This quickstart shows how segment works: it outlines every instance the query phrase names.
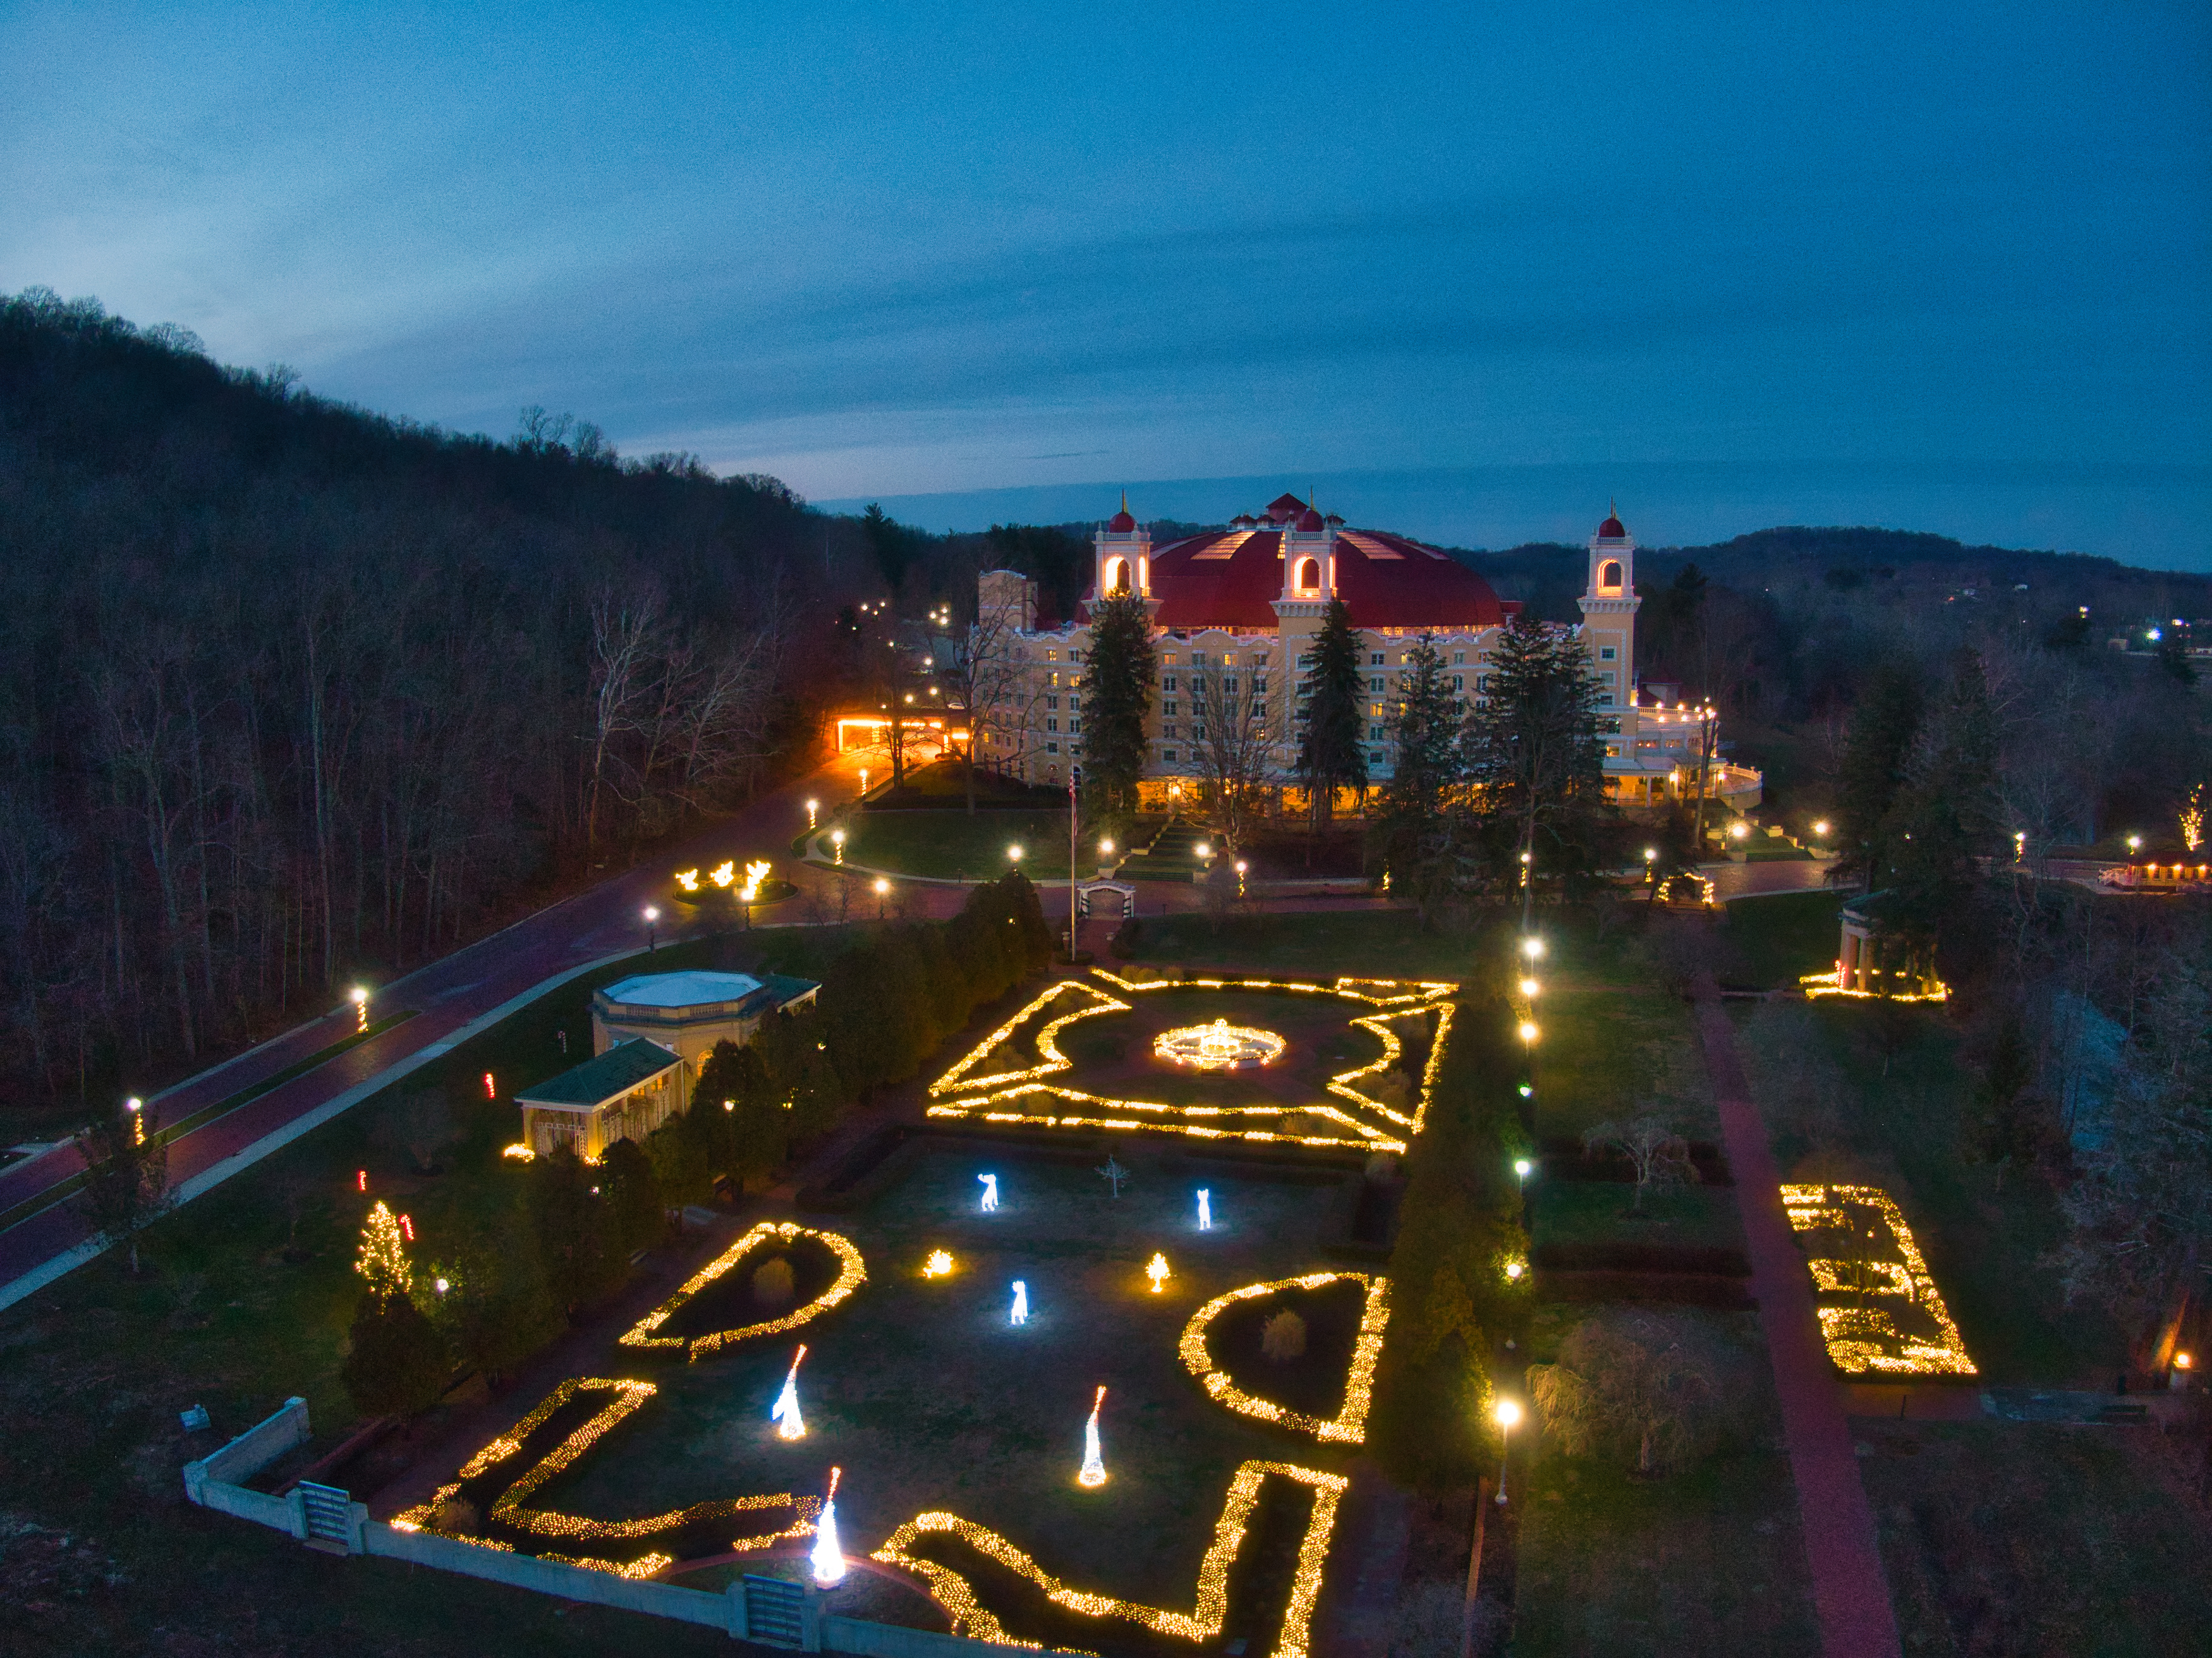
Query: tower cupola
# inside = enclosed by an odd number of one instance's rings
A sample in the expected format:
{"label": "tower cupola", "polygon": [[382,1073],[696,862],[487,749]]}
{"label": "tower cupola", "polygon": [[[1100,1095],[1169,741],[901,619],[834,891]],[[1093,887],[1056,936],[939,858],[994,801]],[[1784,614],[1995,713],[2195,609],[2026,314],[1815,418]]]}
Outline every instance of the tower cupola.
{"label": "tower cupola", "polygon": [[1150,598],[1149,562],[1152,543],[1149,532],[1139,525],[1129,510],[1125,490],[1120,510],[1094,534],[1094,582],[1091,597],[1099,600],[1119,597]]}

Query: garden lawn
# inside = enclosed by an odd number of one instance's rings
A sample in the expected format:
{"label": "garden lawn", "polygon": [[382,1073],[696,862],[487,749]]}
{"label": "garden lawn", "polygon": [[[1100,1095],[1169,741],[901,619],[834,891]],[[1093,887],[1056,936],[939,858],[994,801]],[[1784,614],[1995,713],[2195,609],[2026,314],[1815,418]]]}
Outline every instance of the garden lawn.
{"label": "garden lawn", "polygon": [[1804,975],[1833,969],[1839,937],[1838,914],[1849,896],[1826,890],[1768,895],[1735,899],[1727,906],[1722,935],[1725,942],[1726,980],[1760,989],[1795,988]]}
{"label": "garden lawn", "polygon": [[1534,1245],[1640,1245],[1707,1248],[1743,1248],[1743,1239],[1735,1195],[1731,1189],[1680,1184],[1648,1188],[1641,1217],[1632,1212],[1635,1187],[1627,1182],[1537,1179],[1528,1188]]}
{"label": "garden lawn", "polygon": [[[962,810],[903,810],[857,812],[844,818],[846,862],[903,874],[940,878],[994,879],[1009,868],[1008,847],[1022,847],[1021,867],[1036,879],[1066,879],[1068,824],[1066,811],[1048,810],[979,811],[971,817]],[[1087,835],[1079,841],[1079,875],[1086,879],[1096,874],[1096,846]]]}
{"label": "garden lawn", "polygon": [[1413,911],[1348,908],[1341,912],[1274,914],[1256,911],[1218,917],[1195,913],[1141,917],[1133,959],[1156,964],[1177,963],[1328,982],[1345,975],[1462,981],[1476,970],[1476,944],[1467,934],[1425,929]]}
{"label": "garden lawn", "polygon": [[1536,1131],[1540,1138],[1578,1138],[1600,1123],[1656,1114],[1677,1132],[1694,1139],[1717,1139],[1719,1130],[1696,1042],[1690,1005],[1656,990],[1556,989],[1545,993],[1534,1017],[1542,1032],[1534,1054]]}
{"label": "garden lawn", "polygon": [[2212,1521],[2171,1474],[2178,1455],[2149,1429],[2098,1429],[2002,1422],[1894,1424],[1856,1419],[1852,1427],[1869,1454],[1859,1463],[1875,1514],[1905,1651],[1911,1658],[1990,1654],[2014,1658],[2147,1658],[2204,1650],[2212,1620]]}
{"label": "garden lawn", "polygon": [[[1657,1653],[1692,1652],[1715,1658],[1808,1658],[1820,1651],[1793,1486],[1755,1315],[1702,1314],[1732,1335],[1744,1352],[1738,1442],[1688,1469],[1650,1481],[1637,1480],[1620,1463],[1559,1455],[1535,1433],[1533,1459],[1516,1457],[1512,1474],[1520,1515],[1516,1609],[1511,1651],[1518,1658],[1644,1658]],[[1530,1337],[1531,1359],[1547,1363],[1567,1329],[1592,1309],[1554,1306],[1539,1311]]]}
{"label": "garden lawn", "polygon": [[2040,1263],[2062,1241],[2063,1223],[2051,1188],[2032,1172],[1964,1163],[1960,1156],[1960,1110],[1973,1084],[1957,1062],[1955,1036],[1938,1011],[1832,999],[1765,1005],[1755,1014],[1739,1012],[1738,1048],[1785,1178],[1859,1181],[1886,1187],[1900,1206],[1984,1381],[2001,1384],[2105,1386],[2124,1359],[2124,1342],[2091,1308],[2063,1308],[2054,1273]]}
{"label": "garden lawn", "polygon": [[[1189,1612],[1198,1571],[1237,1466],[1257,1457],[1341,1473],[1357,1450],[1254,1421],[1214,1402],[1176,1358],[1176,1339],[1197,1305],[1227,1289],[1327,1267],[1320,1246],[1328,1210],[1309,1185],[1170,1161],[1180,1148],[1139,1141],[1116,1148],[1134,1178],[1115,1199],[1088,1156],[940,1142],[862,1214],[820,1221],[856,1243],[868,1264],[866,1286],[806,1326],[696,1359],[611,1350],[599,1375],[650,1380],[659,1392],[532,1501],[534,1505],[599,1517],[657,1514],[735,1494],[819,1492],[833,1464],[844,1469],[838,1516],[848,1552],[870,1550],[915,1514],[944,1509],[999,1533],[1076,1587]],[[1329,1416],[1338,1406],[1362,1301],[1356,1288],[1285,1292],[1310,1323],[1305,1359],[1278,1367],[1261,1356],[1259,1303],[1215,1326],[1211,1351],[1249,1390]],[[1075,1618],[959,1542],[936,1538],[923,1552],[968,1576],[1012,1635],[1113,1653],[1188,1651],[1123,1620]],[[1311,1504],[1306,1487],[1273,1480],[1264,1492],[1226,1633],[1267,1651],[1277,1635],[1290,1561]],[[750,1286],[766,1254],[747,1259],[681,1316],[703,1332],[769,1317]],[[808,1349],[798,1384],[807,1432],[798,1442],[777,1438],[768,1412],[800,1342]],[[1086,1418],[1098,1385],[1109,1388],[1101,1428],[1109,1481],[1095,1490],[1078,1485]],[[873,1615],[945,1627],[928,1605],[869,1590]],[[648,1539],[590,1543],[611,1558],[629,1558],[657,1545]],[[979,1173],[997,1175],[1001,1209],[981,1213]],[[1165,1254],[1174,1275],[1155,1293],[1144,1270],[1155,1252]],[[801,1301],[828,1273],[797,1251]],[[1010,1325],[1011,1285],[1027,1284],[1030,1321]],[[1196,1231],[1194,1192],[1211,1189],[1214,1229]],[[939,1248],[954,1257],[950,1276],[923,1278],[923,1263]],[[717,1588],[727,1567],[681,1580]]]}

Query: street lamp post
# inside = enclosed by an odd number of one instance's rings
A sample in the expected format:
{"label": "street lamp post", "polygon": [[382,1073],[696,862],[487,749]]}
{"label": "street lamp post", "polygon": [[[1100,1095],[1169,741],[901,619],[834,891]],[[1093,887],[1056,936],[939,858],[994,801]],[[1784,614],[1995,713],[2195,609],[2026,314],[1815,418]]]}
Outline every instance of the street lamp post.
{"label": "street lamp post", "polygon": [[809,829],[811,832],[817,827],[818,799],[811,798],[805,803],[809,819]]}
{"label": "street lamp post", "polygon": [[842,865],[846,831],[841,828],[832,831],[830,837],[833,845],[834,862],[839,865]]}
{"label": "street lamp post", "polygon": [[653,953],[657,949],[657,921],[659,913],[656,907],[647,906],[642,910],[642,917],[648,926],[648,953]]}
{"label": "street lamp post", "polygon": [[1493,1417],[1501,1430],[1501,1455],[1498,1489],[1494,1500],[1502,1506],[1507,1503],[1507,1472],[1510,1429],[1520,1420],[1521,1409],[1517,1402],[1510,1399],[1499,1399],[1493,1406]]}
{"label": "street lamp post", "polygon": [[368,1007],[369,992],[366,987],[356,986],[349,993],[349,999],[354,1005],[356,1014],[356,1029],[358,1033],[366,1033],[368,1027]]}
{"label": "street lamp post", "polygon": [[878,921],[882,921],[884,917],[884,904],[886,896],[890,890],[890,882],[885,878],[878,877],[873,883],[873,889],[878,901]]}

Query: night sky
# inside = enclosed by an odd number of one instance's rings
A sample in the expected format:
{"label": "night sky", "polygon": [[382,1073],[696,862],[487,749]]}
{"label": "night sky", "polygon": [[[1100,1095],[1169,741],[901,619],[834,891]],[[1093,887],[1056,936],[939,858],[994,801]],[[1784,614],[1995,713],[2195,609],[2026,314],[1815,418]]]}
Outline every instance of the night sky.
{"label": "night sky", "polygon": [[1105,514],[1125,483],[1139,513],[1217,519],[1310,484],[1354,519],[1476,546],[1587,531],[1611,495],[1644,539],[1690,542],[1778,522],[1884,524],[2192,568],[2212,560],[2212,7],[2070,5],[837,6],[104,9],[18,3],[0,16],[0,289],[39,284],[197,331],[221,361],[293,365],[313,390],[379,410],[506,436],[526,404],[597,421],[626,454],[689,449],[720,469],[772,471],[814,500],[878,500],[931,528]]}

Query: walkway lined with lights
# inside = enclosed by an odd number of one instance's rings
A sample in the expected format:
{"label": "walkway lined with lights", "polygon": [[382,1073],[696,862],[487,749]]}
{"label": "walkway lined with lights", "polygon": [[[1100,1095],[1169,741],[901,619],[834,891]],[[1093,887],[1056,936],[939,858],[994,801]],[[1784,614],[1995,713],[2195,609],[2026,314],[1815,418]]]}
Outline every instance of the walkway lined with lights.
{"label": "walkway lined with lights", "polygon": [[1824,1658],[1899,1658],[1901,1647],[1880,1551],[1875,1517],[1863,1481],[1838,1385],[1820,1329],[1810,1278],[1783,1206],[1779,1178],[1765,1130],[1735,1052],[1732,1028],[1709,981],[1699,987],[1697,1007],[1698,1032],[1733,1176],[1794,1479]]}

